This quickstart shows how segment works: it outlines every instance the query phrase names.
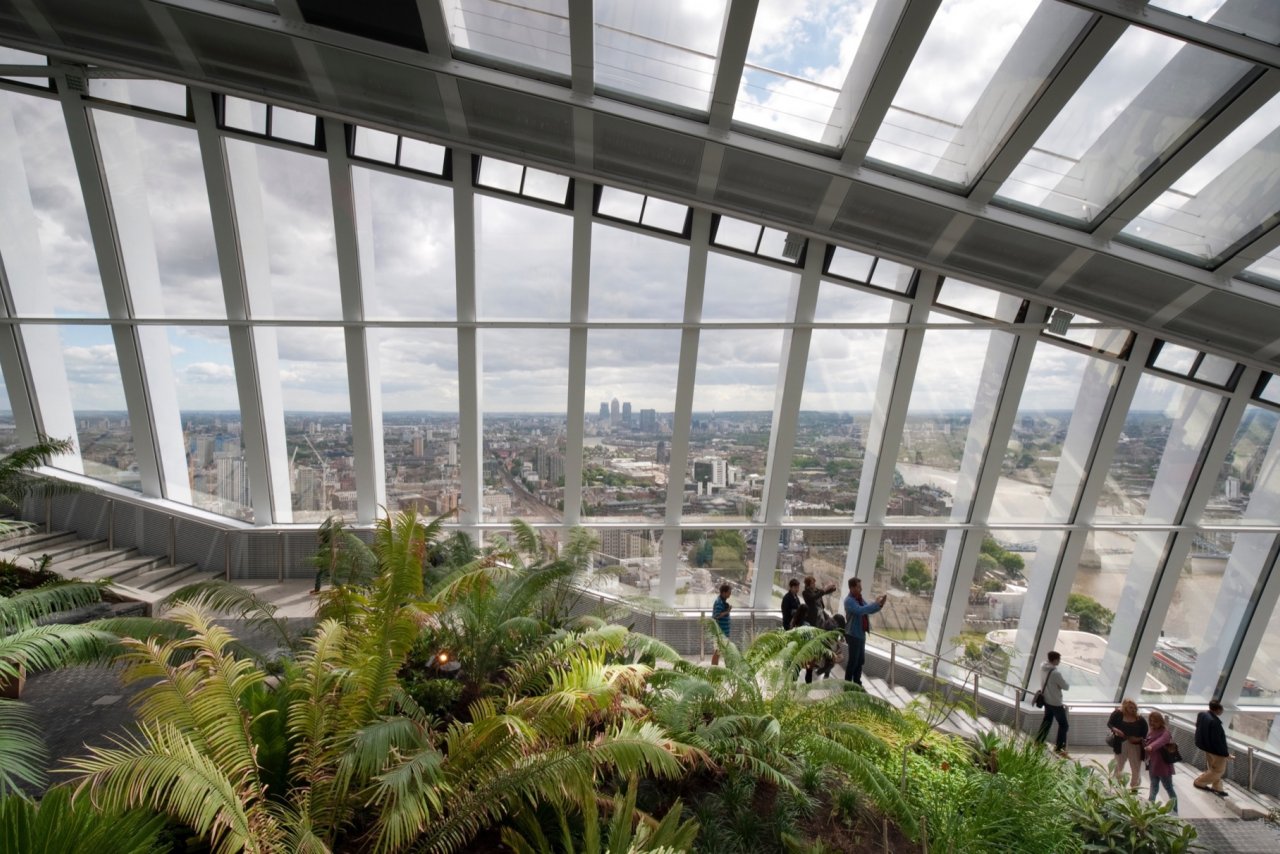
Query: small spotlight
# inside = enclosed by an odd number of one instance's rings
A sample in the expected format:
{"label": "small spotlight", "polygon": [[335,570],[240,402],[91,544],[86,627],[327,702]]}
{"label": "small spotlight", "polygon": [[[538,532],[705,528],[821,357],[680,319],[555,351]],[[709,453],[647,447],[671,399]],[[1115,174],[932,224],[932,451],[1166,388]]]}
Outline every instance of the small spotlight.
{"label": "small spotlight", "polygon": [[447,652],[441,652],[437,656],[439,663],[443,664],[449,662],[449,656]]}

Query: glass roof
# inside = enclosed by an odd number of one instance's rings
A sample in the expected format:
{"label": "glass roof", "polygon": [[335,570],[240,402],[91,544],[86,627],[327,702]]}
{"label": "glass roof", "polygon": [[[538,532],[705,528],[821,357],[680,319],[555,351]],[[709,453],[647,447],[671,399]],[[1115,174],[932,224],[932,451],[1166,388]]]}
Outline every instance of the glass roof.
{"label": "glass roof", "polygon": [[1143,243],[1156,244],[1180,255],[1191,256],[1201,261],[1216,259],[1230,247],[1277,213],[1276,196],[1280,181],[1280,96],[1278,94],[1183,175],[1151,205],[1124,228],[1123,234]]}
{"label": "glass roof", "polygon": [[1247,63],[1148,30],[1128,29],[1051,124],[1000,189],[996,198],[1038,209],[1056,217],[1085,222],[1093,221],[1132,183],[1163,156],[1170,146],[1199,120],[1251,69]]}
{"label": "glass roof", "polygon": [[446,18],[452,43],[458,49],[479,54],[490,60],[498,60],[567,75],[570,71],[568,0],[445,0]]}

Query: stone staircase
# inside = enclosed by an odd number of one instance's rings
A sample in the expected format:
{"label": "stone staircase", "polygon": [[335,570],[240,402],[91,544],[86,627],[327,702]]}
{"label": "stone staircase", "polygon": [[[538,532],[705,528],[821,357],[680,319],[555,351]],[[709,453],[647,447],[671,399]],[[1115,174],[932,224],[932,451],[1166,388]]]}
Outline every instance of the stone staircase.
{"label": "stone staircase", "polygon": [[137,548],[108,548],[108,540],[88,540],[69,532],[45,532],[26,529],[0,539],[0,559],[15,561],[34,567],[41,566],[71,580],[96,582],[110,581],[115,592],[121,597],[145,603],[149,610],[157,602],[186,585],[216,577],[193,563],[170,564],[167,556],[153,556],[140,553]]}

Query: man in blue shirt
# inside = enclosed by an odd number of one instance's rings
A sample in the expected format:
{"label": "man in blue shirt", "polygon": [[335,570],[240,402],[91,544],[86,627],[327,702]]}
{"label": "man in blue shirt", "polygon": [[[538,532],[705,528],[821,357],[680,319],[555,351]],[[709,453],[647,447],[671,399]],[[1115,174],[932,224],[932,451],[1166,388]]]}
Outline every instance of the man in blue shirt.
{"label": "man in blue shirt", "polygon": [[848,646],[848,655],[845,667],[845,680],[861,686],[862,671],[865,660],[866,637],[870,629],[869,615],[880,611],[887,599],[887,595],[882,595],[877,599],[869,603],[863,599],[861,579],[851,578],[848,583],[849,593],[844,602],[844,609],[846,617],[846,639]]}
{"label": "man in blue shirt", "polygon": [[[712,610],[712,618],[722,635],[727,639],[730,633],[730,612],[732,607],[728,601],[732,588],[728,583],[720,585],[718,598],[714,602]],[[711,662],[712,666],[717,666],[719,662],[719,647],[718,644],[713,652]]]}

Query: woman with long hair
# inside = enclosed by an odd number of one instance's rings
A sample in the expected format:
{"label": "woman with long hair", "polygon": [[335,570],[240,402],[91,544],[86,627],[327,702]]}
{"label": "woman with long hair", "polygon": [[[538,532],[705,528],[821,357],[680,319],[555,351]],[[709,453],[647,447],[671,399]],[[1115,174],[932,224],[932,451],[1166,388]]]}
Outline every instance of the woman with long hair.
{"label": "woman with long hair", "polygon": [[1150,788],[1149,801],[1156,801],[1159,787],[1162,783],[1168,794],[1173,813],[1177,814],[1177,796],[1173,786],[1174,767],[1165,759],[1163,748],[1172,741],[1172,735],[1161,712],[1153,710],[1149,715],[1149,731],[1144,741],[1147,754],[1150,779]]}
{"label": "woman with long hair", "polygon": [[1126,698],[1111,716],[1108,722],[1109,729],[1118,746],[1114,772],[1117,779],[1122,785],[1127,780],[1123,769],[1128,764],[1130,772],[1127,778],[1132,791],[1138,791],[1143,757],[1143,742],[1148,733],[1148,724],[1139,713],[1137,704],[1133,699]]}

